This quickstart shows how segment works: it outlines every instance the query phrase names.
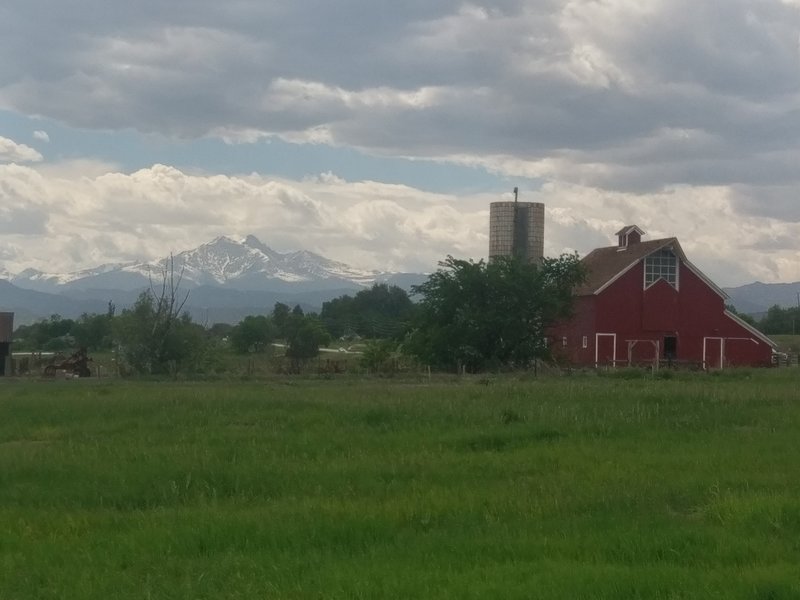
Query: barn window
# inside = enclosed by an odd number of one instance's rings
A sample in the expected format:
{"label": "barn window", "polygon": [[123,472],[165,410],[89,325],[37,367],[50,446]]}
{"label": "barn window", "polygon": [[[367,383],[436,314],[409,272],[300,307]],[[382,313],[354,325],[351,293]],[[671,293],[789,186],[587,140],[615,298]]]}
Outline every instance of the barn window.
{"label": "barn window", "polygon": [[582,348],[586,349],[587,347],[588,349],[588,336],[583,336],[582,339]]}
{"label": "barn window", "polygon": [[645,262],[645,287],[648,287],[660,279],[663,279],[672,286],[677,288],[678,274],[678,261],[676,256],[670,249],[662,249],[646,257]]}
{"label": "barn window", "polygon": [[567,347],[568,343],[568,341],[567,337],[562,337],[562,347]]}

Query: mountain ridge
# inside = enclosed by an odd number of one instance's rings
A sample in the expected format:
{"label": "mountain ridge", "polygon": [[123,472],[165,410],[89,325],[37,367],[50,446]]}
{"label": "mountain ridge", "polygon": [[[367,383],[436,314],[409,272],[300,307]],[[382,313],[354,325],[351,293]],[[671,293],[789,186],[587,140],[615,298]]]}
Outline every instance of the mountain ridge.
{"label": "mountain ridge", "polygon": [[776,305],[782,308],[788,308],[800,306],[800,282],[782,283],[765,283],[758,281],[744,285],[722,289],[729,295],[729,302],[733,304],[738,311],[754,315],[765,313],[771,307]]}
{"label": "mountain ridge", "polygon": [[324,302],[344,294],[354,294],[376,283],[396,284],[406,289],[425,280],[426,275],[359,269],[306,250],[281,253],[264,244],[253,235],[238,239],[228,236],[219,236],[194,248],[158,260],[109,263],[68,273],[48,273],[31,268],[0,279],[5,285],[0,288],[0,310],[10,310],[18,314],[17,325],[58,314],[66,318],[74,318],[85,312],[103,311],[111,300],[120,310],[132,305],[140,293],[159,283],[164,275],[172,272],[180,288],[191,292],[185,309],[199,322],[237,322],[249,314],[268,314],[276,302],[298,304],[306,310],[318,311]]}
{"label": "mountain ridge", "polygon": [[213,285],[230,286],[238,289],[259,290],[269,289],[279,282],[292,283],[335,283],[334,287],[343,283],[367,286],[394,273],[359,269],[306,250],[282,253],[274,250],[251,234],[240,240],[227,236],[219,236],[194,248],[154,261],[135,261],[124,263],[110,263],[66,273],[50,273],[34,269],[27,269],[17,274],[10,274],[9,281],[18,287],[53,292],[67,287],[74,288],[108,287],[109,282],[115,283],[111,287],[125,289],[136,289],[146,284],[153,278],[159,278],[173,266],[175,274],[180,274],[183,284],[188,286]]}

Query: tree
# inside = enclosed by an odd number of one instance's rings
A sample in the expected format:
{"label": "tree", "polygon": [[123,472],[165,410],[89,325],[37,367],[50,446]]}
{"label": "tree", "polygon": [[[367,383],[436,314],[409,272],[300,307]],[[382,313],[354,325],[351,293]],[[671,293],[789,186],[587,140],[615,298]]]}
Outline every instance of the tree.
{"label": "tree", "polygon": [[800,308],[796,307],[788,308],[783,308],[778,305],[773,305],[767,312],[758,324],[760,330],[769,335],[794,334],[800,331]]}
{"label": "tree", "polygon": [[284,303],[278,302],[273,306],[272,319],[277,331],[278,338],[287,339],[288,325],[289,325],[291,312],[289,306]]}
{"label": "tree", "polygon": [[29,325],[20,326],[13,335],[18,349],[54,351],[64,351],[74,347],[76,343],[74,332],[76,324],[74,320],[62,318],[59,314],[53,314],[49,319],[41,320]]}
{"label": "tree", "polygon": [[112,328],[113,318],[113,314],[105,313],[107,314],[83,314],[75,323],[72,329],[72,334],[75,339],[77,346],[93,350],[106,350],[112,347],[113,339]]}
{"label": "tree", "polygon": [[472,372],[501,367],[527,367],[534,359],[547,357],[548,349],[545,340],[547,327],[571,314],[574,287],[585,279],[584,271],[577,255],[564,255],[559,258],[545,258],[540,265],[525,262],[515,258],[497,258],[488,263],[459,260],[449,256],[426,282],[412,290],[422,298],[414,328],[405,345],[407,351],[422,361],[435,367],[449,369],[463,367]]}
{"label": "tree", "polygon": [[354,304],[354,300],[352,296],[348,295],[343,295],[339,297],[323,303],[320,317],[332,337],[337,338],[358,333],[357,313]]}
{"label": "tree", "polygon": [[233,330],[234,326],[228,323],[216,322],[208,329],[209,335],[220,340],[224,340],[230,336]]}
{"label": "tree", "polygon": [[286,356],[292,360],[292,370],[297,372],[303,362],[318,355],[320,346],[329,342],[330,337],[322,323],[316,315],[292,314],[288,327]]}
{"label": "tree", "polygon": [[168,327],[164,322],[164,314],[159,312],[158,303],[149,291],[144,291],[131,308],[123,310],[121,315],[114,319],[114,335],[122,362],[121,369],[138,374],[175,374],[186,371],[193,372],[202,371],[205,365],[212,361],[210,337],[205,328],[193,321],[188,313],[184,313],[171,321]]}
{"label": "tree", "polygon": [[397,343],[389,339],[368,340],[363,350],[360,361],[360,365],[372,373],[387,371],[392,368],[392,361],[393,355],[397,350]]}
{"label": "tree", "polygon": [[203,327],[192,322],[191,317],[182,311],[189,294],[180,292],[182,273],[175,277],[173,257],[162,270],[162,282],[158,285],[151,284],[150,289],[141,293],[132,308],[124,310],[120,316],[114,319],[114,334],[122,356],[129,369],[142,374],[176,373],[182,370],[198,370],[202,362],[208,357],[209,339]]}
{"label": "tree", "polygon": [[112,342],[112,335],[111,326],[114,315],[114,306],[110,302],[107,314],[82,314],[77,320],[63,319],[59,314],[52,315],[49,319],[36,322],[30,325],[20,326],[15,333],[15,342],[18,348],[28,350],[71,351],[77,348],[85,348],[89,350],[105,350],[111,348]]}
{"label": "tree", "polygon": [[247,316],[234,327],[230,335],[231,344],[235,351],[239,353],[256,352],[264,352],[269,349],[277,334],[276,328],[271,318],[261,315],[256,316]]}
{"label": "tree", "polygon": [[331,335],[337,338],[352,332],[363,337],[376,338],[401,338],[407,332],[414,310],[414,304],[402,288],[383,283],[374,285],[369,289],[360,291],[353,297],[345,295],[324,303],[320,316]]}

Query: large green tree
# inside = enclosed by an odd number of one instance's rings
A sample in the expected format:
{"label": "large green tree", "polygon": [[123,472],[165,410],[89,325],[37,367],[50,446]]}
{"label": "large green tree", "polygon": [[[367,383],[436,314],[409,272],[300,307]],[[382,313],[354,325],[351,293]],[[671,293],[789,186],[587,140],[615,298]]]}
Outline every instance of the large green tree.
{"label": "large green tree", "polygon": [[112,329],[115,312],[115,307],[110,301],[108,311],[104,314],[83,314],[72,329],[72,333],[76,341],[76,346],[86,348],[90,350],[106,350],[111,348],[113,341],[113,333]]}
{"label": "large green tree", "polygon": [[262,353],[268,351],[271,347],[271,343],[277,338],[277,329],[273,322],[272,318],[261,315],[255,316],[247,316],[232,329],[230,336],[231,344],[234,350],[239,353],[257,352]]}
{"label": "large green tree", "polygon": [[306,315],[299,311],[291,314],[287,323],[286,350],[286,356],[291,359],[291,367],[293,371],[299,371],[302,364],[309,359],[318,356],[320,347],[329,342],[330,336],[320,320],[316,315]]}
{"label": "large green tree", "polygon": [[363,337],[376,338],[401,338],[409,328],[414,309],[414,305],[405,291],[399,287],[383,283],[374,285],[368,289],[360,291],[354,296],[345,295],[324,303],[319,316],[332,336],[337,338],[347,334],[357,334]]}
{"label": "large green tree", "polygon": [[278,301],[274,306],[271,315],[272,320],[276,328],[278,338],[286,339],[288,334],[291,317],[291,308],[286,304]]}
{"label": "large green tree", "polygon": [[406,341],[405,349],[420,360],[437,368],[450,369],[462,367],[472,372],[503,367],[525,368],[535,359],[547,357],[546,328],[571,314],[574,287],[584,279],[584,271],[577,255],[564,255],[558,258],[546,258],[539,264],[532,264],[513,258],[497,258],[488,263],[460,260],[449,256],[424,284],[414,287],[414,292],[422,297],[414,329]]}

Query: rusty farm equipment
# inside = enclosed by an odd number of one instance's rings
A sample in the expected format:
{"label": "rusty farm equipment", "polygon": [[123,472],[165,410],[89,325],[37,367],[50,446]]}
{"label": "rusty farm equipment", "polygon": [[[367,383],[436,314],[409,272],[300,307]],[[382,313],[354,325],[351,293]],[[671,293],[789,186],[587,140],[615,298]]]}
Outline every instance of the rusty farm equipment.
{"label": "rusty farm equipment", "polygon": [[88,364],[92,359],[88,355],[86,348],[81,348],[69,356],[57,353],[43,369],[43,375],[46,377],[55,377],[59,371],[63,372],[66,376],[83,377],[87,377],[91,376],[91,371]]}

